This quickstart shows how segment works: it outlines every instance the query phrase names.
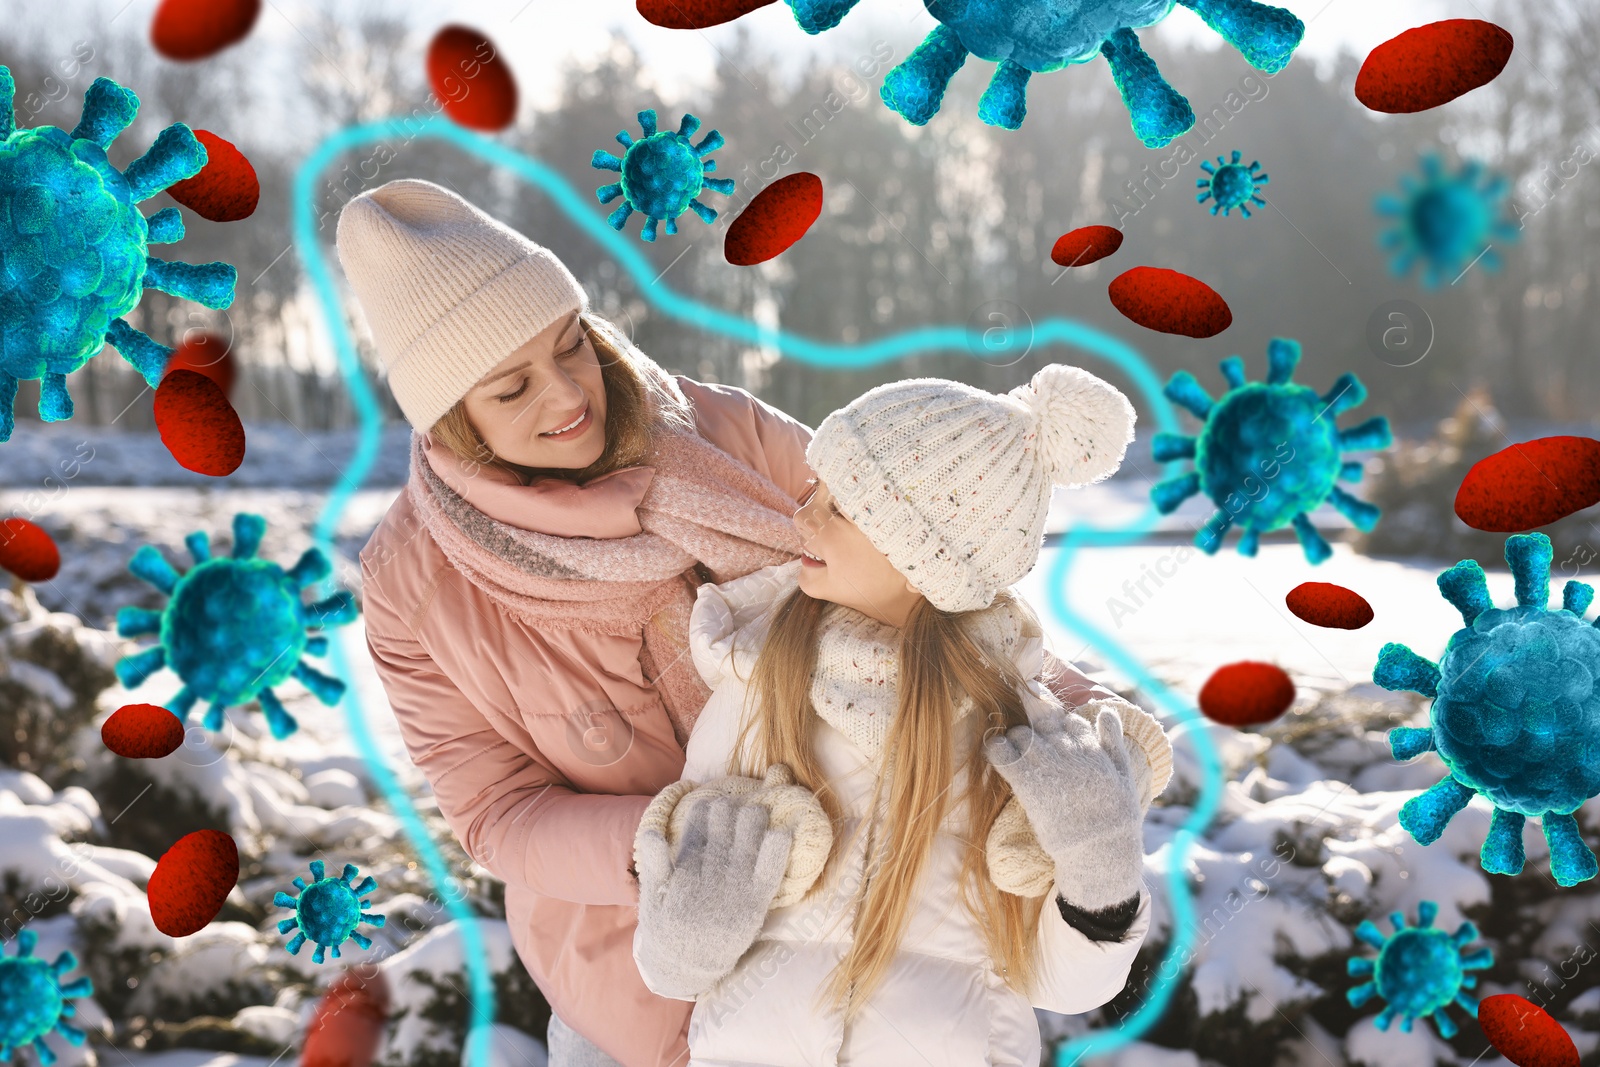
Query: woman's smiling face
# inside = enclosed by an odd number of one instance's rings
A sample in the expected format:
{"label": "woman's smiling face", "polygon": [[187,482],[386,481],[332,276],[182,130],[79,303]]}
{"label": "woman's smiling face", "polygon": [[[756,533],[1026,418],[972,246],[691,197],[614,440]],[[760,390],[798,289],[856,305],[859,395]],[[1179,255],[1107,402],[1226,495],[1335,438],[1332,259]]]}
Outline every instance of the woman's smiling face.
{"label": "woman's smiling face", "polygon": [[600,459],[605,447],[606,396],[598,354],[581,325],[577,310],[551,324],[495,366],[467,394],[463,402],[471,424],[498,458],[525,467],[581,470]]}

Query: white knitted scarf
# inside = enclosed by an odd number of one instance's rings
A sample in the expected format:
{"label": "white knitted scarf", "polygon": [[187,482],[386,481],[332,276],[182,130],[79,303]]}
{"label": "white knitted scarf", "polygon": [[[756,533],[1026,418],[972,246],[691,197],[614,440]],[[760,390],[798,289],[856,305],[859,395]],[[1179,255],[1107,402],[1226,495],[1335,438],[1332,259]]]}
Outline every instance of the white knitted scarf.
{"label": "white knitted scarf", "polygon": [[[811,699],[817,714],[876,761],[882,751],[897,702],[897,691],[900,630],[842,605],[832,605],[825,614],[819,636],[817,663],[811,686]],[[962,624],[981,648],[1011,660],[1022,637],[1021,622],[1011,610],[998,606],[966,614]],[[957,710],[958,719],[970,705],[963,700]]]}

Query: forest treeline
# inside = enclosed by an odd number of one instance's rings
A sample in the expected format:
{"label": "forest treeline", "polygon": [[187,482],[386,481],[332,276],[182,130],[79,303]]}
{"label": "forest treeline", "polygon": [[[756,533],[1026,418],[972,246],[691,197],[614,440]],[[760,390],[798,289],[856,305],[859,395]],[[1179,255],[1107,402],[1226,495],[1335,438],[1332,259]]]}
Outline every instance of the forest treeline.
{"label": "forest treeline", "polygon": [[[262,177],[262,204],[247,222],[213,225],[186,212],[190,235],[168,254],[191,261],[225,259],[239,266],[238,298],[224,314],[148,292],[134,321],[168,343],[189,328],[229,332],[245,372],[234,400],[246,421],[286,420],[308,431],[350,426],[351,404],[330,368],[327,332],[290,238],[288,191],[298,166],[334,129],[390,116],[410,117],[412,135],[352,151],[317,176],[318,236],[337,275],[332,243],[338,208],[357,192],[401,176],[445,183],[557,252],[588,288],[593,303],[666,367],[706,379],[746,386],[808,423],[877,382],[913,375],[955,376],[995,390],[1019,384],[1046,361],[1080,362],[1138,396],[1139,384],[1101,354],[1061,345],[995,350],[993,339],[1059,316],[1101,330],[1164,377],[1182,366],[1219,392],[1218,359],[1237,352],[1260,379],[1270,336],[1297,337],[1305,348],[1297,380],[1324,390],[1344,369],[1358,372],[1372,393],[1364,412],[1426,427],[1480,386],[1508,418],[1561,422],[1587,421],[1600,398],[1592,351],[1599,329],[1600,183],[1594,176],[1600,136],[1600,6],[1581,0],[1483,5],[1516,39],[1516,53],[1497,82],[1439,110],[1412,116],[1374,116],[1353,99],[1358,57],[1347,55],[1323,72],[1303,57],[1272,78],[1254,72],[1231,48],[1174,48],[1147,31],[1145,45],[1201,118],[1195,129],[1164,149],[1147,150],[1135,139],[1106,67],[1099,60],[1032,80],[1027,120],[1017,132],[984,126],[975,114],[991,65],[973,59],[954,81],[939,114],[923,128],[908,125],[877,99],[882,77],[918,43],[918,30],[886,31],[849,58],[811,64],[789,79],[743,34],[723,50],[712,83],[689,98],[661,99],[634,48],[619,34],[603,54],[567,64],[559,97],[548,107],[523,106],[516,126],[495,137],[558,171],[603,218],[592,189],[609,180],[588,161],[649,106],[670,126],[687,110],[724,135],[717,174],[739,183],[733,196],[705,195],[721,216],[710,227],[685,214],[678,235],[645,245],[633,218],[626,232],[660,274],[642,287],[540,193],[423,132],[441,117],[421,62],[431,30],[381,6],[321,2],[300,16],[298,76],[278,83],[276,99],[252,90],[247,46],[192,66],[157,58],[133,18],[71,31],[25,25],[44,11],[29,5],[1,59],[16,76],[19,123],[73,126],[88,82],[103,73],[137,90],[144,105],[110,155],[123,166],[172,120],[233,139]],[[1434,291],[1390,274],[1374,200],[1416,170],[1423,152],[1481,160],[1514,184],[1503,210],[1520,227],[1493,274],[1479,266]],[[845,369],[822,368],[668,318],[644,297],[651,284],[819,341],[850,344],[933,324],[967,324],[973,347]],[[1139,263],[1195,274],[1226,297],[1235,320],[1225,333],[1202,342],[1148,332],[1117,315],[1105,293],[1110,278]],[[802,170],[819,174],[827,191],[823,214],[805,239],[777,260],[753,268],[727,265],[720,248],[729,221],[771,179]],[[1264,165],[1268,206],[1249,218],[1213,216],[1194,200],[1200,161],[1238,149]],[[80,420],[149,427],[149,403],[132,371],[108,353],[74,378]],[[1379,358],[1367,340],[1372,317],[1393,300],[1410,300],[1431,322],[1431,348],[1419,362]],[[1119,226],[1127,238],[1117,256],[1067,272],[1048,260],[1056,236],[1089,222]],[[18,408],[29,409],[38,393],[26,384]]]}

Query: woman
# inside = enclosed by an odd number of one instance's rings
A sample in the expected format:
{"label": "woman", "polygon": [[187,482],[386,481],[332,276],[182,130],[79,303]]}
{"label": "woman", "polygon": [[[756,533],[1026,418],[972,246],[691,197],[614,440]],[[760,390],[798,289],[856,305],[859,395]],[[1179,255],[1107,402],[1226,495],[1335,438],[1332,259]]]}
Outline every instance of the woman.
{"label": "woman", "polygon": [[682,1064],[689,1005],[650,994],[630,957],[638,890],[630,872],[633,833],[652,795],[679,777],[687,734],[708,693],[689,659],[684,638],[695,586],[704,579],[727,580],[797,556],[792,513],[809,477],[804,458],[809,430],[740,390],[670,378],[587,307],[583,289],[556,257],[443,187],[400,179],[356,197],[341,211],[337,234],[339,257],[373,334],[394,395],[415,432],[409,482],[362,553],[365,621],[370,649],[412,758],[431,783],[442,814],[473,859],[505,882],[507,919],[517,952],[551,1003],[551,1066]]}
{"label": "woman", "polygon": [[[554,255],[439,185],[400,179],[355,197],[340,213],[338,255],[373,335],[392,393],[415,432],[409,481],[362,554],[368,644],[412,759],[430,782],[442,814],[472,858],[505,883],[507,919],[518,954],[551,1004],[550,1067],[682,1067],[690,1004],[652,995],[631,959],[639,885],[631,872],[633,834],[654,794],[680,777],[689,730],[709,694],[687,651],[687,626],[695,590],[703,581],[726,581],[799,556],[800,539],[791,516],[811,477],[804,458],[811,431],[742,391],[668,376],[588,307],[583,289]],[[1051,687],[1070,704],[1109,694],[1065,670]]]}

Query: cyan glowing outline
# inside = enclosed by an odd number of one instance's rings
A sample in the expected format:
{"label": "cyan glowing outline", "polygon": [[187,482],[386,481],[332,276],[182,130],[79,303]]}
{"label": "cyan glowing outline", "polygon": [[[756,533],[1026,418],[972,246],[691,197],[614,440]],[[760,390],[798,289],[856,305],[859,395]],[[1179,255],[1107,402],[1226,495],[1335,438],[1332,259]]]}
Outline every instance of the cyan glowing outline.
{"label": "cyan glowing outline", "polygon": [[1167,882],[1172,915],[1172,937],[1145,1003],[1116,1029],[1084,1034],[1065,1043],[1057,1050],[1056,1067],[1073,1067],[1086,1056],[1109,1053],[1134,1041],[1154,1026],[1169,1005],[1177,978],[1189,960],[1164,973],[1175,959],[1189,956],[1195,939],[1194,908],[1186,882],[1185,860],[1192,844],[1216,815],[1223,783],[1219,755],[1196,709],[1151,675],[1115,641],[1069,609],[1065,595],[1066,568],[1079,544],[1123,544],[1153,526],[1156,513],[1152,504],[1134,525],[1119,531],[1096,528],[1071,530],[1064,538],[1045,584],[1050,609],[1060,623],[1088,642],[1112,664],[1158,702],[1185,729],[1182,735],[1194,745],[1203,781],[1195,807],[1174,836]]}
{"label": "cyan glowing outline", "polygon": [[[342,128],[325,138],[297,170],[291,194],[294,243],[317,292],[333,340],[339,367],[361,424],[356,452],[334,487],[313,531],[314,541],[333,557],[333,534],[348,503],[372,467],[381,442],[382,416],[357,356],[312,221],[313,181],[339,154],[390,138],[445,140],[490,165],[503,167],[552,198],[574,224],[603,246],[632,276],[647,300],[666,315],[746,343],[772,345],[785,357],[825,368],[860,368],[932,350],[953,349],[975,355],[968,326],[926,326],[862,344],[834,345],[759,325],[676,293],[656,277],[655,268],[629,240],[609,228],[587,200],[547,165],[449,121],[412,130],[409,119],[393,118]],[[1120,544],[1134,541],[1153,526],[1158,516],[1152,504],[1130,527],[1073,529],[1066,538],[1048,579],[1050,609],[1064,626],[1081,636],[1150,695],[1180,724],[1200,726],[1198,711],[1145,671],[1126,650],[1068,609],[1064,594],[1066,567],[1079,544]],[[1204,728],[1184,731],[1197,750],[1204,778],[1197,804],[1175,837],[1168,884],[1173,915],[1172,936],[1159,969],[1190,953],[1195,938],[1193,905],[1184,876],[1186,852],[1215,815],[1223,784],[1219,756]],[[1065,343],[1108,361],[1131,378],[1152,408],[1159,428],[1175,433],[1180,425],[1157,377],[1135,349],[1112,336],[1073,320],[1054,317],[1036,325],[1026,343]],[[449,879],[438,850],[368,734],[357,688],[351,685],[342,703],[349,726],[371,775],[402,822],[437,888]],[[475,919],[458,900],[445,900],[461,931],[464,960],[469,973],[472,1007],[468,1064],[486,1064],[495,997]],[[1156,1023],[1168,1005],[1181,967],[1159,974],[1144,1005],[1115,1029],[1082,1035],[1058,1049],[1057,1064],[1068,1067],[1088,1055],[1109,1052],[1133,1042]],[[341,676],[349,676],[341,643],[332,641],[332,663]],[[1021,341],[1009,332],[1003,342],[983,352],[1012,350]],[[1174,460],[1165,470],[1171,474],[1182,464]]]}

